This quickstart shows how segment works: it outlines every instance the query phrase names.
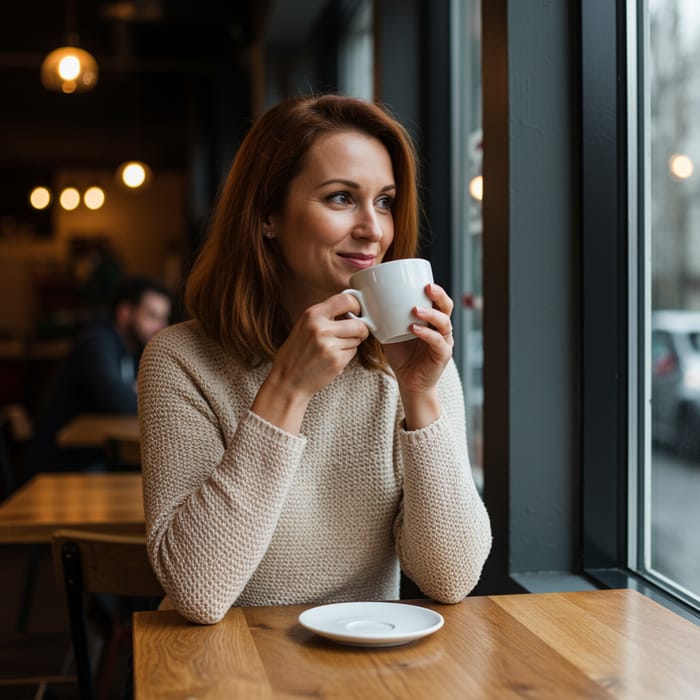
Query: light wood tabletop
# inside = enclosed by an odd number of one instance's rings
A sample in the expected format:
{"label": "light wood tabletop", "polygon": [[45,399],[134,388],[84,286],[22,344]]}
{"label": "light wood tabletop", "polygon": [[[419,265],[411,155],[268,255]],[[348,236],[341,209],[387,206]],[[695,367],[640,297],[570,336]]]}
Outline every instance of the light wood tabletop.
{"label": "light wood tabletop", "polygon": [[137,416],[120,414],[81,414],[72,420],[57,432],[57,443],[64,448],[96,448],[103,447],[109,438],[114,438],[139,442],[139,426]]}
{"label": "light wood tabletop", "polygon": [[74,473],[38,474],[25,484],[0,505],[0,543],[15,543],[50,542],[53,531],[60,529],[79,529],[103,532],[134,533],[144,533],[145,519],[143,507],[141,474],[137,472],[122,473]]}
{"label": "light wood tabletop", "polygon": [[445,618],[444,627],[431,635],[403,646],[366,648],[346,646],[321,638],[303,628],[297,621],[299,613],[312,606],[232,608],[220,623],[210,626],[191,625],[174,610],[134,613],[134,679],[136,700],[156,698],[296,698],[305,697],[343,699],[427,698],[431,700],[462,698],[562,698],[697,699],[700,686],[700,628],[633,590],[616,590],[472,597],[452,607],[417,600],[416,604],[439,611]]}

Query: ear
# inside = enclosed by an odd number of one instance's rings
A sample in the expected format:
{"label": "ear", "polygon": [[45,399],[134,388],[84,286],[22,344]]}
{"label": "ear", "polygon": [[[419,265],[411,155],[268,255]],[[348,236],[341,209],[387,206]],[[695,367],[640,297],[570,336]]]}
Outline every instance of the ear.
{"label": "ear", "polygon": [[275,214],[271,214],[263,218],[262,222],[262,226],[263,236],[268,239],[276,238],[276,229],[279,219]]}

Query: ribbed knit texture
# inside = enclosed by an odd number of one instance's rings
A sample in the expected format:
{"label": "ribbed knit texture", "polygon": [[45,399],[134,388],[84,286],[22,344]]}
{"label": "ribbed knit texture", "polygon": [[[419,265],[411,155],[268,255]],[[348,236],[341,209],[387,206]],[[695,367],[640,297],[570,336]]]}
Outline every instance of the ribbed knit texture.
{"label": "ribbed knit texture", "polygon": [[473,482],[467,455],[462,390],[454,363],[445,370],[439,387],[444,412],[436,422],[421,430],[405,431],[397,382],[385,373],[365,370],[355,358],[340,376],[313,397],[302,423],[302,436],[293,436],[248,410],[271,366],[244,368],[206,335],[195,320],[166,328],[149,343],[141,362],[138,391],[148,552],[155,571],[175,607],[190,620],[209,624],[220,619],[230,606],[397,599],[399,594],[399,563],[427,596],[445,603],[460,601],[475,585],[491,546],[490,521]]}

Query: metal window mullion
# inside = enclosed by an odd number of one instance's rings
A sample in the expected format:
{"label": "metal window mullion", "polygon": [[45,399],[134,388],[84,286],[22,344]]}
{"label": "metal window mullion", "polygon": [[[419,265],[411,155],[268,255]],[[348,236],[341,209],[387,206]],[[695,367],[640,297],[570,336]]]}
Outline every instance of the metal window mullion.
{"label": "metal window mullion", "polygon": [[627,253],[628,294],[627,353],[628,392],[627,401],[627,527],[626,566],[639,571],[639,557],[646,538],[640,531],[646,510],[643,501],[647,493],[644,482],[643,459],[646,434],[644,429],[646,385],[643,381],[646,353],[644,330],[647,326],[644,321],[645,305],[640,303],[644,284],[643,273],[640,269],[640,253],[645,247],[640,235],[645,221],[642,190],[644,178],[640,171],[639,147],[643,148],[644,123],[640,116],[644,117],[643,101],[645,92],[640,83],[644,75],[639,39],[642,19],[638,10],[645,0],[629,0],[626,5],[627,135],[627,211],[628,222]]}

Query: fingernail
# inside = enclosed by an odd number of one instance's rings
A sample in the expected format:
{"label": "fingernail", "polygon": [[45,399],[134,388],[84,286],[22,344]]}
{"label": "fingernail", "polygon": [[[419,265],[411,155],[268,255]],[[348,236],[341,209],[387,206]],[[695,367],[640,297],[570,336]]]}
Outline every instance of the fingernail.
{"label": "fingernail", "polygon": [[421,306],[417,306],[416,309],[416,313],[420,314],[425,313],[426,309],[425,308]]}

